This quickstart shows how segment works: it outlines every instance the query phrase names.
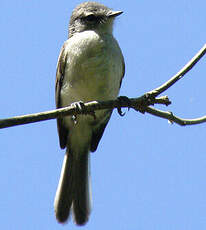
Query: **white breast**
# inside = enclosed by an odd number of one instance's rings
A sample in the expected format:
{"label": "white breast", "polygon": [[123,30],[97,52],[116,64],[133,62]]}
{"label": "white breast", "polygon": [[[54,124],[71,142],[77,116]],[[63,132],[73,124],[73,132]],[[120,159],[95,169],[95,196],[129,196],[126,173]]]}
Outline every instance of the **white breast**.
{"label": "white breast", "polygon": [[92,31],[84,31],[86,32],[79,33],[75,35],[67,41],[66,51],[67,55],[67,59],[66,63],[65,74],[61,94],[63,105],[65,106],[75,101],[81,100],[85,102],[93,100],[104,100],[109,99],[116,98],[119,92],[120,80],[122,76],[123,68],[121,51],[116,41],[112,35],[107,34],[99,36],[96,32]]}
{"label": "white breast", "polygon": [[115,99],[119,92],[120,82],[122,77],[123,69],[123,59],[122,54],[117,42],[111,34],[104,34],[100,35],[93,31],[87,31],[80,33],[76,34],[72,37],[66,42],[66,55],[67,53],[65,72],[63,83],[61,90],[61,100],[62,106],[66,106],[72,103],[77,101],[81,101],[86,102],[96,100],[104,100]]}

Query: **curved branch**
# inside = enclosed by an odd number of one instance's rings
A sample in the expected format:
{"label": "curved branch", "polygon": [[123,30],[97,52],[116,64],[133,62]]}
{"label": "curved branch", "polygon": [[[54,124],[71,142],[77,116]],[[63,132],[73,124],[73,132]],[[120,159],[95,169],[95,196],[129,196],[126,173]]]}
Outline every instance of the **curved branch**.
{"label": "curved branch", "polygon": [[169,122],[178,124],[182,126],[191,125],[199,124],[202,123],[206,122],[206,116],[200,117],[201,118],[191,119],[185,119],[175,116],[172,112],[155,109],[151,107],[148,107],[144,110],[148,113],[168,120]]}
{"label": "curved branch", "polygon": [[204,45],[199,51],[184,67],[176,74],[170,79],[159,87],[149,92],[148,94],[153,95],[151,96],[155,97],[159,95],[163,92],[165,91],[179,80],[188,72],[192,69],[197,62],[205,55],[206,51],[206,44],[204,44]]}

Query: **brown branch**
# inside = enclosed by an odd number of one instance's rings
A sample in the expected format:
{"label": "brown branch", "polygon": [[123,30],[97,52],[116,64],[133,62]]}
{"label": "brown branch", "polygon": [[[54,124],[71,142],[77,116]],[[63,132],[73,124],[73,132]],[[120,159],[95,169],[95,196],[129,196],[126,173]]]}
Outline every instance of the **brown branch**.
{"label": "brown branch", "polygon": [[[20,125],[43,121],[57,118],[58,117],[62,117],[68,115],[74,115],[81,114],[83,113],[73,106],[69,106],[64,108],[38,113],[19,116],[14,117],[0,120],[0,128],[5,128]],[[154,105],[154,101],[149,104],[147,102],[147,98],[144,96],[138,98],[133,98],[126,100],[119,100],[119,99],[107,101],[101,101],[97,102],[97,101],[90,102],[83,104],[85,105],[84,110],[83,109],[84,114],[90,114],[94,111],[99,110],[106,109],[123,108],[128,107],[128,108],[132,107],[137,108],[135,107],[140,107],[147,104],[150,105]],[[167,97],[161,97],[154,100],[159,104],[167,105],[171,103]]]}

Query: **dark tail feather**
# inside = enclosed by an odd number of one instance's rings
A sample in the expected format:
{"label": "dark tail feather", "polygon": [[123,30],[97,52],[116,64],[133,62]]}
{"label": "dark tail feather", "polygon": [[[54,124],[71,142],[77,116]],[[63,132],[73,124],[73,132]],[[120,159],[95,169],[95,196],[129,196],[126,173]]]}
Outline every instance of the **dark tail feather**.
{"label": "dark tail feather", "polygon": [[71,205],[73,209],[73,216],[74,220],[77,225],[84,225],[88,220],[90,212],[91,205],[90,204],[90,192],[89,169],[89,152],[85,151],[77,154],[73,153],[67,149],[64,159],[60,178],[55,198],[54,206],[57,220],[61,223],[66,222],[70,214]]}
{"label": "dark tail feather", "polygon": [[54,204],[55,209],[56,219],[61,223],[62,223],[66,222],[69,216],[72,203],[73,185],[74,180],[73,175],[73,168],[74,166],[72,162],[73,162],[73,154],[69,153],[68,154],[68,150],[65,154],[61,172],[61,174],[58,186],[56,193]]}
{"label": "dark tail feather", "polygon": [[74,174],[75,181],[74,179],[74,185],[73,204],[72,203],[73,210],[73,218],[77,225],[84,225],[88,220],[90,214],[91,208],[91,197],[89,171],[89,154],[88,150],[82,154],[77,157],[79,158],[74,160],[75,163]]}

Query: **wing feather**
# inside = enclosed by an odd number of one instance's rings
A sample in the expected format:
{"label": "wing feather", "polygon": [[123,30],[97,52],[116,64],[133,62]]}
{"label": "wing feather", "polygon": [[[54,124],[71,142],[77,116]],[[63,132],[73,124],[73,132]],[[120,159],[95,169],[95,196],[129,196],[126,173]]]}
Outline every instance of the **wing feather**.
{"label": "wing feather", "polygon": [[[58,59],[56,75],[55,90],[56,108],[61,108],[61,98],[60,94],[63,81],[65,72],[65,68],[66,60],[67,56],[65,52],[65,44],[66,46],[65,42],[63,46],[61,49],[60,54]],[[60,146],[62,149],[66,147],[68,132],[68,130],[64,127],[62,118],[57,118],[57,127],[59,136],[59,140]]]}

